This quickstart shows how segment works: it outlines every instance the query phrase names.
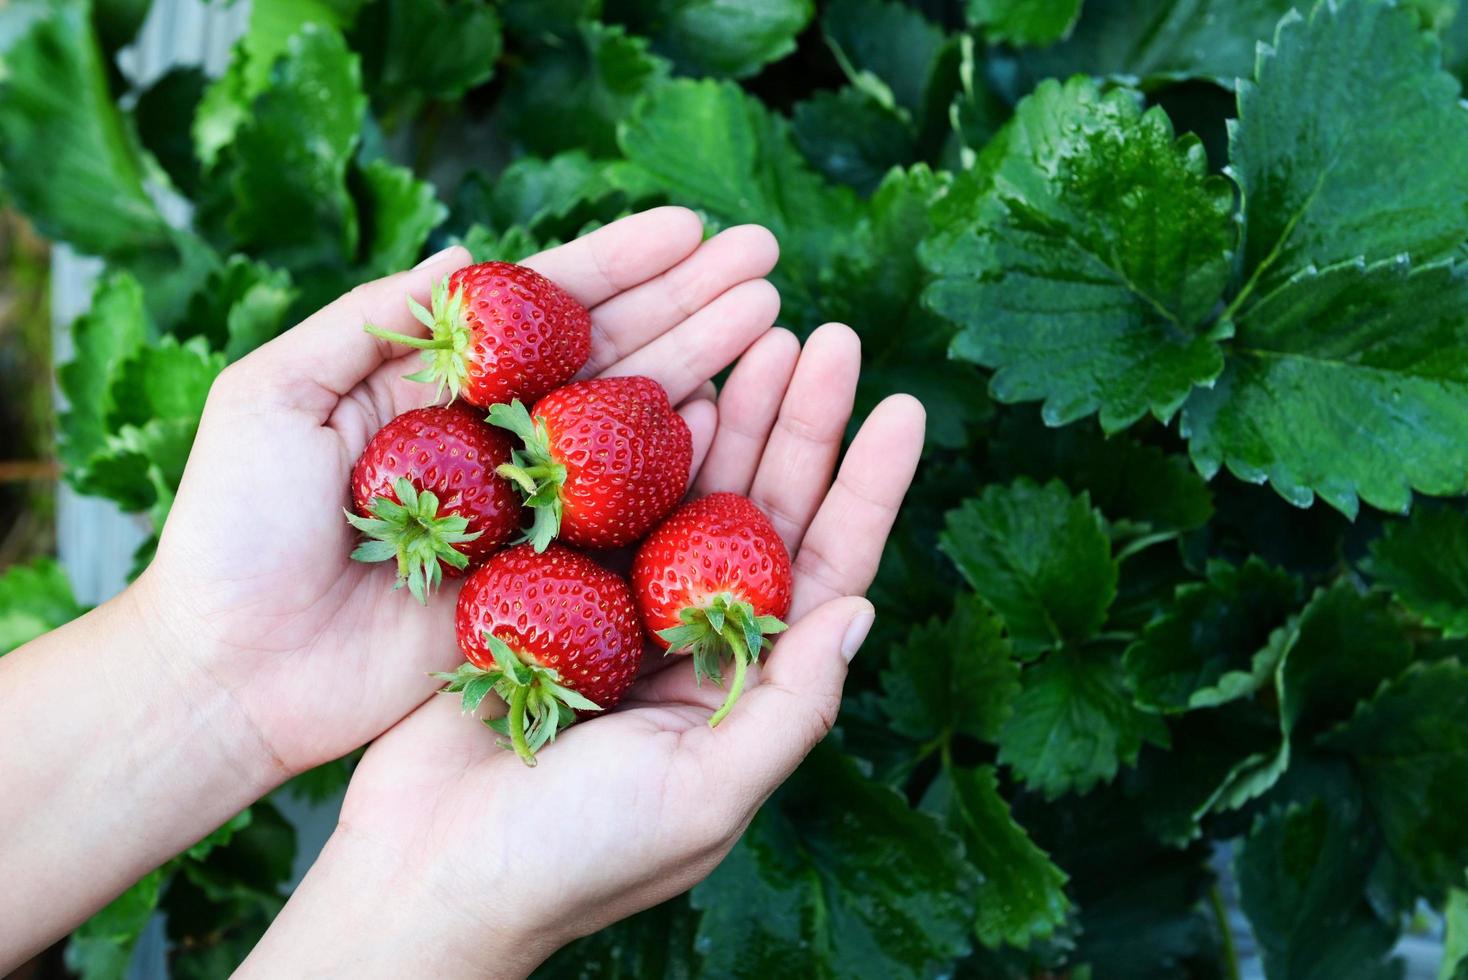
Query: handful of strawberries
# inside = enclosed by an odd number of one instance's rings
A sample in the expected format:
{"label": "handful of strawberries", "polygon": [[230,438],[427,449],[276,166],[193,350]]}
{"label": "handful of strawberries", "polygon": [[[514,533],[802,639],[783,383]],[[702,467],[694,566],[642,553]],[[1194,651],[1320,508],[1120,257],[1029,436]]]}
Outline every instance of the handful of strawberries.
{"label": "handful of strawberries", "polygon": [[[590,357],[591,323],[589,312],[558,285],[526,267],[492,261],[461,269],[434,287],[430,309],[407,300],[432,335],[425,339],[366,328],[376,336],[422,350],[426,367],[410,377],[451,393],[450,405],[406,411],[371,438],[351,475],[354,507],[346,517],[365,537],[352,556],[363,561],[396,560],[398,584],[423,603],[444,577],[468,573],[456,606],[456,633],[467,662],[442,678],[472,712],[492,690],[510,706],[506,717],[488,722],[526,762],[579,714],[612,709],[635,681],[648,639],[668,653],[691,653],[698,678],[723,684],[725,664],[733,665],[727,699],[709,721],[716,726],[741,693],[747,669],[780,630],[791,601],[791,557],[769,519],[747,498],[725,492],[684,503],[692,461],[692,434],[657,381],[642,376],[571,381]],[[631,583],[584,553],[636,547]]]}

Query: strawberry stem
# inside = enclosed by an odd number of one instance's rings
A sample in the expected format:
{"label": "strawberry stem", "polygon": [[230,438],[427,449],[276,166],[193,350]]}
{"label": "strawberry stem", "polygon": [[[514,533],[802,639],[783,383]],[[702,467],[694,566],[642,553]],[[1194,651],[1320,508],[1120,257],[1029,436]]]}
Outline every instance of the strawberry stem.
{"label": "strawberry stem", "polygon": [[734,660],[734,674],[729,686],[725,700],[709,720],[710,729],[716,727],[728,714],[740,696],[744,687],[750,656],[748,649],[736,630],[728,633],[726,638]]}
{"label": "strawberry stem", "polygon": [[537,763],[535,754],[529,746],[526,736],[525,719],[527,703],[531,690],[531,684],[520,684],[515,686],[509,705],[508,714],[510,741],[515,752],[527,766],[534,767]]}
{"label": "strawberry stem", "polygon": [[421,350],[447,350],[454,348],[454,340],[450,337],[426,338],[398,333],[368,324],[363,327],[365,332],[393,343]]}

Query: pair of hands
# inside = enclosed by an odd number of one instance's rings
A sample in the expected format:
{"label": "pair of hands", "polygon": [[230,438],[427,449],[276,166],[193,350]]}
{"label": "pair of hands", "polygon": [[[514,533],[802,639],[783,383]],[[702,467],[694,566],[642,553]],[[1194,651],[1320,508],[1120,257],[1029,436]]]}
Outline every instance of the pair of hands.
{"label": "pair of hands", "polygon": [[[864,597],[921,450],[925,415],[914,398],[894,395],[871,412],[832,482],[858,379],[860,346],[850,328],[828,323],[801,344],[774,324],[780,298],[765,277],[779,254],[773,236],[755,225],[730,228],[704,242],[699,218],[683,208],[660,208],[630,217],[524,261],[568,290],[592,311],[593,346],[585,374],[645,374],[661,382],[694,433],[693,495],[726,489],[748,495],[773,519],[796,561],[791,626],[757,670],[736,709],[716,731],[705,724],[724,692],[696,685],[688,658],[650,657],[622,706],[562,733],[530,771],[485,728],[460,716],[457,699],[435,698],[429,672],[451,670],[461,659],[453,634],[454,580],[424,607],[389,590],[391,570],[349,561],[354,534],[341,515],[351,466],[373,433],[396,415],[430,402],[432,387],[403,380],[417,357],[362,333],[363,322],[417,333],[404,296],[426,301],[431,284],[471,260],[463,248],[449,250],[404,273],[364,285],[225,371],[214,388],[155,561],[136,585],[143,607],[189,657],[178,669],[202,673],[233,702],[250,733],[234,763],[268,785],[376,739],[353,778],[333,842],[248,964],[269,972],[273,958],[300,960],[302,943],[340,967],[344,957],[390,973],[371,942],[331,945],[322,934],[322,905],[350,918],[345,892],[377,891],[347,933],[390,934],[382,919],[413,920],[419,970],[424,946],[436,949],[440,968],[523,974],[562,943],[684,891],[714,869],[764,800],[833,725],[848,664],[873,620]],[[710,378],[738,359],[716,403]]]}

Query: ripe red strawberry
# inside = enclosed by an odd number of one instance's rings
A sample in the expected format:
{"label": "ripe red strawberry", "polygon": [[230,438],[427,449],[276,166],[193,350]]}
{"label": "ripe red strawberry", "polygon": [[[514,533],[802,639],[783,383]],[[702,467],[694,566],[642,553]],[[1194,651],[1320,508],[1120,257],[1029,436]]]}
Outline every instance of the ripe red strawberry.
{"label": "ripe red strawberry", "polygon": [[439,582],[445,569],[451,574],[483,561],[519,531],[520,509],[517,491],[494,471],[511,460],[510,439],[483,421],[473,409],[457,406],[416,409],[397,416],[372,437],[353,469],[351,485],[356,512],[346,518],[368,538],[351,555],[361,561],[398,560],[398,588],[405,584],[420,603]]}
{"label": "ripe red strawberry", "polygon": [[456,616],[457,639],[468,661],[454,673],[434,675],[448,682],[443,692],[462,692],[465,711],[474,711],[492,689],[509,704],[508,717],[485,723],[508,738],[511,746],[528,765],[535,765],[535,753],[581,711],[607,710],[618,703],[636,676],[643,650],[643,638],[628,585],[621,577],[568,548],[553,546],[540,554],[527,544],[504,550],[470,575],[461,591]]}
{"label": "ripe red strawberry", "polygon": [[790,554],[769,519],[748,499],[735,493],[715,493],[685,504],[647,537],[635,557],[632,575],[634,595],[645,630],[670,652],[692,651],[697,678],[709,677],[722,684],[721,660],[727,655],[734,660],[735,673],[726,699],[709,723],[714,726],[727,714],[742,691],[747,668],[771,642],[767,636],[787,628],[780,618],[788,613],[793,591]]}
{"label": "ripe red strawberry", "polygon": [[658,382],[646,377],[615,377],[576,382],[551,393],[535,404],[532,416],[519,401],[491,407],[488,421],[518,435],[524,446],[513,453],[513,464],[497,471],[519,485],[535,516],[527,538],[541,551],[557,536],[566,544],[589,549],[619,548],[637,541],[673,508],[685,492],[691,468],[692,442],[688,426],[672,407]]}
{"label": "ripe red strawberry", "polygon": [[428,311],[410,297],[408,303],[416,318],[431,330],[431,339],[407,336],[367,325],[367,332],[402,345],[421,349],[428,366],[408,378],[438,384],[440,395],[446,387],[453,396],[483,408],[517,399],[532,401],[570,380],[586,364],[590,349],[590,316],[586,308],[555,283],[528,268],[504,262],[488,262],[461,268],[434,286]]}

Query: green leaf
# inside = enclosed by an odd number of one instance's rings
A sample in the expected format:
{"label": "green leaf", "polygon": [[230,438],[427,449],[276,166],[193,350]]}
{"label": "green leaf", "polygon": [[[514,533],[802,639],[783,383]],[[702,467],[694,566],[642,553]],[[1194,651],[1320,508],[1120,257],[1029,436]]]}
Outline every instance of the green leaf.
{"label": "green leaf", "polygon": [[7,653],[37,637],[81,615],[84,611],[75,598],[65,573],[59,564],[47,557],[25,564],[14,564],[0,574],[0,655]]}
{"label": "green leaf", "polygon": [[460,241],[470,252],[475,262],[501,261],[516,262],[558,243],[554,241],[539,242],[524,228],[514,225],[499,235],[484,226],[476,224],[470,227]]}
{"label": "green leaf", "polygon": [[999,793],[996,770],[989,765],[974,769],[948,768],[936,779],[924,798],[923,808],[941,816],[964,843],[966,856],[983,877],[976,893],[976,936],[990,949],[1004,944],[1026,947],[1038,939],[1050,937],[1067,919],[1071,906],[1064,890],[1068,878],[1012,817],[1008,804]]}
{"label": "green leaf", "polygon": [[792,119],[795,142],[811,166],[830,180],[851,186],[863,195],[872,194],[890,169],[913,163],[917,154],[913,136],[908,126],[897,113],[855,87],[848,86],[835,91],[819,91],[795,106]]}
{"label": "green leaf", "polygon": [[86,254],[118,256],[168,248],[172,239],[168,227],[144,188],[144,166],[137,148],[108,89],[106,68],[85,0],[15,0],[0,9],[0,172],[5,190],[44,235],[69,243]]}
{"label": "green leaf", "polygon": [[210,81],[200,68],[191,66],[171,69],[140,94],[132,112],[140,140],[167,174],[175,187],[185,195],[197,194],[200,184],[200,167],[191,135],[187,127],[180,125],[180,119],[192,119]]}
{"label": "green leaf", "polygon": [[776,800],[766,805],[719,868],[691,893],[694,907],[702,912],[696,944],[704,956],[703,975],[730,977],[793,976],[857,980],[928,976],[947,967],[968,949],[967,935],[973,921],[973,870],[964,866],[960,844],[929,815],[912,810],[900,794],[865,777],[853,760],[829,744],[818,746]]}
{"label": "green leaf", "polygon": [[343,29],[350,26],[365,0],[252,0],[246,34],[235,46],[228,69],[206,92],[194,120],[192,129],[198,157],[206,167],[212,167],[222,149],[234,140],[236,131],[252,114],[252,102],[269,86],[275,61],[287,52],[290,41],[305,25],[314,24],[324,28]]}
{"label": "green leaf", "polygon": [[239,128],[231,148],[229,231],[244,248],[285,266],[354,255],[358,235],[357,216],[346,186],[347,166],[357,146],[367,100],[361,93],[359,63],[335,31],[310,23],[288,41],[283,58],[274,67],[269,81]]}
{"label": "green leaf", "polygon": [[363,234],[367,249],[365,272],[368,277],[381,277],[410,267],[416,263],[430,234],[447,216],[448,210],[437,198],[433,185],[414,177],[412,171],[379,158],[369,164],[361,171],[368,195],[361,210]]}
{"label": "green leaf", "polygon": [[1468,637],[1468,515],[1454,509],[1418,505],[1406,522],[1387,523],[1381,536],[1372,542],[1367,571],[1379,585],[1391,591],[1400,602],[1430,625],[1442,630],[1447,637]]}
{"label": "green leaf", "polygon": [[925,296],[933,309],[962,327],[953,343],[953,355],[996,369],[990,391],[1003,402],[1043,399],[1045,422],[1057,426],[1099,411],[1102,428],[1112,433],[1148,412],[1168,420],[1195,386],[1216,378],[1224,363],[1208,321],[1228,279],[1234,236],[1232,191],[1224,179],[1208,175],[1204,148],[1191,134],[1178,139],[1160,108],[1142,112],[1133,94],[1121,89],[1104,95],[1092,82],[1078,77],[1065,85],[1048,81],[1021,103],[1013,120],[963,180],[974,183],[935,216],[936,235],[924,245],[925,260],[936,278]]}
{"label": "green leaf", "polygon": [[698,975],[698,957],[693,948],[697,920],[683,895],[620,921],[596,933],[562,947],[534,972],[537,980],[585,980],[592,977],[624,977],[639,980],[690,980]]}
{"label": "green leaf", "polygon": [[1468,715],[1468,670],[1455,659],[1417,665],[1388,682],[1347,721],[1320,739],[1321,746],[1349,754],[1365,789],[1367,802],[1398,865],[1405,871],[1413,891],[1437,905],[1446,901],[1450,889],[1463,884],[1468,862],[1468,827],[1460,816],[1468,810],[1468,731],[1462,723]]}
{"label": "green leaf", "polygon": [[947,178],[919,164],[909,170],[890,172],[868,204],[845,249],[835,255],[821,277],[821,317],[849,323],[862,338],[864,367],[859,383],[855,419],[864,418],[881,399],[898,392],[912,394],[925,404],[928,420],[927,440],[934,446],[956,448],[966,444],[969,430],[992,410],[975,367],[945,358],[949,331],[946,324],[917,301],[925,280],[915,256],[917,244],[928,234],[930,204],[947,190]]}
{"label": "green leaf", "polygon": [[1318,799],[1309,805],[1276,810],[1257,821],[1237,857],[1236,870],[1242,904],[1262,953],[1265,969],[1271,980],[1386,980],[1402,976],[1400,965],[1383,962],[1396,940],[1396,929],[1377,918],[1362,897],[1371,858],[1371,838],[1360,830],[1356,814],[1328,808]]}
{"label": "green leaf", "polygon": [[185,322],[174,334],[183,339],[195,336],[203,336],[211,348],[223,351],[228,360],[237,360],[278,334],[286,325],[286,315],[297,295],[288,272],[236,253],[224,266],[211,273],[204,286],[191,300]]}
{"label": "green leaf", "polygon": [[651,91],[618,134],[624,154],[663,188],[673,202],[706,211],[723,224],[758,222],[773,232],[781,244],[781,259],[772,279],[783,293],[785,316],[803,327],[820,323],[826,315],[817,299],[820,294],[819,275],[838,252],[845,232],[858,220],[858,202],[849,189],[829,186],[811,171],[791,141],[789,124],[731,82],[678,80]]}
{"label": "green leaf", "polygon": [[84,483],[87,462],[102,449],[108,434],[107,416],[113,411],[112,385],[124,362],[142,349],[152,330],[144,305],[142,289],[133,275],[117,272],[98,280],[89,310],[74,322],[71,329],[76,356],[58,370],[59,383],[70,407],[61,417],[60,449],[69,480]]}
{"label": "green leaf", "polygon": [[1001,614],[1017,652],[1028,657],[1054,646],[1082,642],[1101,626],[1115,593],[1118,570],[1100,519],[1084,493],[1074,498],[1058,480],[1042,485],[1020,479],[1007,486],[992,486],[949,514],[939,548],[952,559],[978,594]]}
{"label": "green leaf", "polygon": [[[1230,169],[1242,189],[1245,204],[1242,258],[1254,292],[1262,302],[1304,270],[1362,258],[1371,263],[1408,253],[1417,265],[1458,253],[1463,239],[1463,215],[1468,209],[1468,109],[1459,100],[1459,85],[1441,69],[1437,44],[1419,30],[1412,14],[1394,5],[1363,0],[1315,4],[1308,18],[1293,14],[1282,21],[1273,45],[1262,52],[1253,80],[1239,87],[1239,119],[1230,137]],[[1402,155],[1402,145],[1430,146],[1433,152]]]}
{"label": "green leaf", "polygon": [[1002,634],[1002,624],[984,604],[972,596],[960,596],[951,617],[944,621],[934,620],[913,629],[903,647],[893,652],[891,667],[882,674],[883,706],[895,732],[925,742],[952,732],[992,741],[1010,714],[1011,703],[1019,691],[1018,668],[1011,659],[1009,646]]}
{"label": "green leaf", "polygon": [[655,52],[669,59],[681,74],[742,78],[756,74],[764,65],[781,59],[795,50],[795,39],[814,16],[813,0],[747,0],[733,4],[722,0],[608,0],[606,16],[651,39]]}
{"label": "green leaf", "polygon": [[[1230,87],[1238,76],[1246,76],[1254,69],[1257,45],[1272,40],[1278,20],[1293,7],[1310,6],[1297,0],[1084,0],[1079,21],[1068,40],[1047,49],[1032,49],[1021,52],[1020,63],[1030,77],[1069,76],[1078,73],[1095,76],[1131,76],[1151,84],[1196,77]],[[1036,5],[1057,10],[1071,5],[1069,0],[1055,0]],[[997,0],[1004,7],[1032,6],[1011,0]]]}
{"label": "green leaf", "polygon": [[1204,526],[1212,515],[1212,500],[1206,484],[1184,456],[1170,454],[1122,435],[1105,436],[1095,424],[1077,423],[1056,429],[1045,426],[1036,412],[1010,410],[1000,420],[988,445],[988,464],[997,480],[1011,480],[1022,475],[1041,482],[1058,478],[1074,491],[1086,491],[1097,509],[1110,520],[1124,523],[1140,532],[1188,531]]}
{"label": "green leaf", "polygon": [[76,929],[72,935],[65,952],[66,967],[84,980],[122,980],[126,975],[134,946],[158,904],[163,876],[161,869],[149,873]]}
{"label": "green leaf", "polygon": [[1280,742],[1276,749],[1252,754],[1238,763],[1216,792],[1209,806],[1218,810],[1235,809],[1271,788],[1290,764],[1294,744],[1303,743],[1349,717],[1359,701],[1370,696],[1382,682],[1397,675],[1411,662],[1412,652],[1409,641],[1391,613],[1383,595],[1361,596],[1348,584],[1343,583],[1317,593],[1303,611],[1291,634],[1280,640],[1286,648],[1274,672],[1273,683],[1279,714]]}
{"label": "green leaf", "polygon": [[362,57],[363,76],[373,97],[397,114],[411,113],[430,100],[453,101],[492,78],[502,45],[499,19],[494,8],[484,0],[379,0],[364,6],[350,35],[353,49]]}
{"label": "green leaf", "polygon": [[1406,512],[1413,489],[1438,495],[1468,492],[1468,315],[1468,269],[1442,264],[1414,269],[1404,260],[1391,259],[1370,266],[1349,262],[1318,271],[1308,270],[1244,312],[1237,323],[1233,358],[1215,387],[1196,390],[1184,409],[1181,427],[1198,468],[1209,478],[1224,464],[1243,481],[1269,484],[1289,502],[1306,507],[1318,496],[1349,517],[1355,517],[1361,500],[1387,511]]}
{"label": "green leaf", "polygon": [[1043,46],[1062,40],[1069,35],[1081,13],[1082,0],[968,0],[966,11],[967,22],[972,26],[982,27],[989,41],[1020,46],[1030,45]]}
{"label": "green leaf", "polygon": [[1210,562],[1207,581],[1180,586],[1173,602],[1126,651],[1124,661],[1130,685],[1140,706],[1162,711],[1178,711],[1217,706],[1252,694],[1270,683],[1292,632],[1285,626],[1304,596],[1298,580],[1252,556],[1240,567],[1220,561]]}
{"label": "green leaf", "polygon": [[1184,847],[1212,828],[1202,823],[1220,800],[1220,790],[1232,778],[1241,760],[1254,756],[1269,757],[1279,748],[1279,726],[1272,710],[1251,700],[1235,700],[1220,708],[1191,711],[1168,719],[1169,745],[1166,750],[1144,748],[1136,765],[1122,780],[1127,795],[1143,809],[1143,821],[1154,837],[1172,847]]}
{"label": "green leaf", "polygon": [[1444,913],[1446,932],[1442,962],[1437,980],[1464,980],[1468,975],[1468,892],[1461,888],[1455,888],[1450,892]]}
{"label": "green leaf", "polygon": [[1165,746],[1168,732],[1158,717],[1138,711],[1128,696],[1118,658],[1101,648],[1064,649],[1053,652],[1042,662],[1028,667],[1022,675],[1022,691],[1013,703],[1013,713],[998,738],[1000,762],[1011,767],[1027,785],[1051,800],[1067,792],[1084,793],[1114,777],[1122,765],[1133,765],[1145,740]]}
{"label": "green leaf", "polygon": [[572,150],[547,159],[523,157],[510,164],[493,181],[476,171],[467,176],[455,194],[455,218],[466,223],[479,222],[505,231],[519,224],[536,237],[575,238],[590,222],[612,220],[625,209],[633,196],[613,179],[607,162],[593,160],[582,151]]}
{"label": "green leaf", "polygon": [[[668,75],[669,63],[649,51],[647,39],[629,35],[620,27],[587,22],[562,38],[550,38],[527,53],[527,60],[509,75],[498,109],[501,125],[532,153],[548,156],[564,150],[580,149],[596,157],[609,157],[617,154],[617,125],[628,116],[639,96],[657,87]],[[685,145],[684,153],[698,148]]]}
{"label": "green leaf", "polygon": [[834,0],[825,7],[821,23],[827,42],[853,85],[889,109],[897,110],[910,119],[919,119],[928,107],[931,88],[948,40],[943,30],[909,6],[888,0]]}

